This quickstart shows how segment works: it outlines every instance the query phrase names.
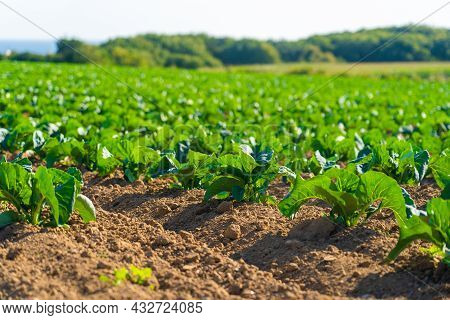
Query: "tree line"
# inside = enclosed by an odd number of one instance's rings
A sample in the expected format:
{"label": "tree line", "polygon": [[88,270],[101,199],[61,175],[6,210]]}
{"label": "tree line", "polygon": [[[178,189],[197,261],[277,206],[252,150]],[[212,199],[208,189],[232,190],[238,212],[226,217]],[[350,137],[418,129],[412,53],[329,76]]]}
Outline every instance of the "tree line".
{"label": "tree line", "polygon": [[90,44],[76,39],[60,39],[57,43],[56,54],[42,55],[27,53],[13,53],[3,59],[30,61],[41,61],[83,63],[91,61],[102,64],[115,64],[119,65],[151,67],[155,66],[188,68],[215,67],[230,65],[255,64],[270,64],[282,62],[354,62],[363,59],[368,62],[411,61],[450,61],[450,29],[421,26],[416,27],[405,26],[373,29],[363,29],[356,32],[346,32],[318,35],[295,41],[286,41],[222,38],[212,37],[205,34],[173,35],[144,34],[131,37],[123,37],[112,39],[97,45]]}

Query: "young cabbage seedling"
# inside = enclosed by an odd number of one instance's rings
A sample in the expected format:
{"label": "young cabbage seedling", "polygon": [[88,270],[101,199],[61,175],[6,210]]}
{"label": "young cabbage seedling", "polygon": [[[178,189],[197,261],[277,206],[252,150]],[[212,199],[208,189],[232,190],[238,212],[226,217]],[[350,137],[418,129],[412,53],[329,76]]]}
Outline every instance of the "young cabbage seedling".
{"label": "young cabbage seedling", "polygon": [[367,146],[359,152],[357,158],[349,162],[352,166],[356,167],[356,171],[361,174],[370,170],[374,170],[382,172],[395,179],[398,183],[405,184],[419,184],[426,175],[430,158],[428,151],[417,148],[405,142],[396,142],[388,146],[384,143],[373,147]]}
{"label": "young cabbage seedling", "polygon": [[128,281],[132,283],[144,286],[149,286],[149,289],[153,290],[155,287],[155,285],[151,283],[154,276],[151,268],[139,268],[131,264],[128,268],[123,267],[118,269],[115,269],[112,278],[105,275],[100,275],[99,280],[103,282],[113,284],[111,285],[117,286],[124,282],[124,281]]}
{"label": "young cabbage seedling", "polygon": [[237,154],[227,154],[219,157],[211,170],[214,176],[206,187],[206,192],[204,198],[205,202],[216,196],[222,198],[226,198],[231,197],[238,201],[242,201],[263,202],[267,201],[275,203],[274,199],[267,195],[267,189],[270,182],[274,180],[277,176],[287,176],[290,180],[295,180],[295,174],[289,169],[285,167],[279,166],[273,156],[273,150],[266,148],[262,150],[258,148],[252,149],[246,145],[242,145]]}
{"label": "young cabbage seedling", "polygon": [[172,175],[178,183],[174,186],[180,188],[187,190],[197,188],[202,188],[209,173],[210,164],[214,161],[215,157],[213,156],[190,150],[188,150],[183,157],[178,156],[177,153],[173,153],[167,152],[163,154],[159,162],[151,167],[148,174],[155,178],[164,175]]}
{"label": "young cabbage seedling", "polygon": [[404,194],[407,205],[407,213],[408,219],[398,221],[400,233],[398,241],[396,245],[388,255],[387,260],[392,261],[415,240],[424,240],[432,243],[433,247],[431,251],[441,256],[446,264],[450,265],[450,200],[445,200],[441,198],[435,198],[430,200],[427,204],[426,211],[418,210],[409,195],[405,190]]}
{"label": "young cabbage seedling", "polygon": [[405,203],[403,198],[401,189],[396,181],[382,173],[378,172],[369,171],[360,176],[345,170],[334,168],[327,171],[322,175],[306,180],[298,176],[292,189],[288,195],[279,203],[279,209],[283,215],[291,218],[295,216],[302,205],[309,199],[315,198],[323,200],[331,206],[330,217],[332,221],[346,227],[353,226],[359,223],[361,219],[367,219],[379,211],[384,208],[389,209],[400,219],[406,219],[405,208]]}
{"label": "young cabbage seedling", "polygon": [[450,160],[450,148],[447,148],[442,154],[438,156],[436,160],[430,165],[434,178],[438,186],[442,189],[441,198],[448,200],[450,199],[450,164],[449,166]]}
{"label": "young cabbage seedling", "polygon": [[86,197],[80,193],[82,184],[81,174],[79,170],[75,168],[70,168],[65,172],[54,168],[49,169],[41,166],[37,169],[35,173],[27,171],[22,165],[16,163],[0,162],[0,201],[4,201],[10,204],[14,209],[0,213],[0,227],[21,221],[37,225],[41,225],[60,226],[68,224],[71,214],[76,210],[84,222],[95,221],[95,209],[91,201]]}
{"label": "young cabbage seedling", "polygon": [[122,163],[122,169],[124,173],[124,178],[129,182],[134,182],[146,173],[147,169],[151,164],[156,163],[160,160],[159,152],[145,146],[141,145],[137,142],[133,142],[129,140],[114,140],[109,145],[109,149],[116,159]]}

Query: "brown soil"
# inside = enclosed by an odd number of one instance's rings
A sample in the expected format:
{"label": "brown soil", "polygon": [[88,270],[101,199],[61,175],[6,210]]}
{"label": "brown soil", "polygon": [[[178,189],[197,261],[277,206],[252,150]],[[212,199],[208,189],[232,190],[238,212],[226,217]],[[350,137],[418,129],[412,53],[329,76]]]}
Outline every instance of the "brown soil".
{"label": "brown soil", "polygon": [[[181,191],[169,188],[170,180],[158,180],[128,184],[117,173],[115,177],[100,179],[88,173],[84,175],[87,182],[83,192],[92,199],[97,208],[99,221],[85,225],[74,216],[70,228],[49,229],[17,224],[0,230],[0,299],[281,299],[446,299],[450,298],[450,273],[447,268],[420,251],[420,241],[404,252],[394,264],[383,264],[383,259],[396,242],[398,231],[391,214],[385,211],[359,227],[344,230],[337,228],[321,215],[329,209],[317,200],[303,207],[296,218],[291,221],[281,216],[275,207],[259,204],[213,202],[202,204],[202,190]],[[127,282],[117,286],[99,281],[99,275],[112,275],[113,270],[130,264],[154,269],[156,289]],[[439,195],[439,190],[430,183],[418,188],[408,188],[419,206],[425,205],[427,199]],[[281,198],[287,191],[287,187],[280,182],[271,188],[272,194]]]}

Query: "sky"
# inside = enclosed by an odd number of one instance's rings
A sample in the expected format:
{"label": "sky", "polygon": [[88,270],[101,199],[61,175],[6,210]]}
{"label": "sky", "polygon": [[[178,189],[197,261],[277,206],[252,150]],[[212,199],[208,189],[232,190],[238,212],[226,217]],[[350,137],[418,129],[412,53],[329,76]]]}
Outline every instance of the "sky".
{"label": "sky", "polygon": [[64,37],[73,37],[92,41],[151,32],[168,34],[183,33],[197,33],[201,32],[216,36],[249,37],[261,39],[299,39],[310,35],[344,31],[355,31],[359,29],[415,23],[443,5],[447,3],[446,7],[423,22],[428,25],[450,28],[450,2],[442,0],[421,0],[415,1],[375,0],[311,0],[307,1],[293,0],[119,0],[0,0],[0,39],[39,40],[51,40],[51,37],[5,7],[3,3],[10,6],[57,38]]}

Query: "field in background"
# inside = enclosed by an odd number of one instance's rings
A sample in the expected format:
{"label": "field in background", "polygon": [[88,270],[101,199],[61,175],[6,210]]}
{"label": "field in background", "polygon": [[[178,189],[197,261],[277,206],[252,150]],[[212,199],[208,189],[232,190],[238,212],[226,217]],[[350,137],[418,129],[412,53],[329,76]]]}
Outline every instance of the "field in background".
{"label": "field in background", "polygon": [[313,74],[336,75],[343,73],[348,75],[363,76],[409,76],[425,78],[433,77],[434,78],[443,78],[447,79],[450,75],[450,62],[395,62],[391,63],[362,63],[358,64],[353,67],[353,63],[291,63],[260,65],[252,65],[234,66],[218,68],[206,68],[202,70],[241,72],[267,73],[278,74]]}

